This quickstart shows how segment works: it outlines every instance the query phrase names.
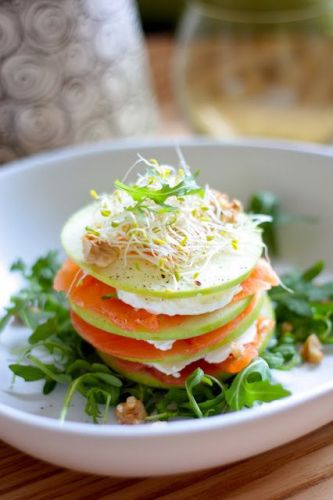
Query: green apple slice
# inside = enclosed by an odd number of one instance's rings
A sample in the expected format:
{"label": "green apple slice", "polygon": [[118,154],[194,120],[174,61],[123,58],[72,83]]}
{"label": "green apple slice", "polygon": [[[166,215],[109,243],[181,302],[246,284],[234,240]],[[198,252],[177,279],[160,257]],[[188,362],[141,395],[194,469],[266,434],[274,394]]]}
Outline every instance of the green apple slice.
{"label": "green apple slice", "polygon": [[[207,354],[228,344],[235,340],[243,334],[256,320],[268,306],[267,305],[269,300],[266,294],[263,294],[259,297],[254,299],[256,302],[255,306],[251,312],[245,316],[243,320],[239,323],[237,327],[215,344],[209,346],[196,354],[195,356],[202,358]],[[184,354],[180,355],[168,355],[168,351],[164,351],[165,355],[163,358],[163,364],[171,364],[185,361],[190,358],[193,358],[193,354],[189,355]],[[161,361],[160,357],[158,360],[152,358],[148,359],[139,359],[123,357],[121,358],[129,361],[138,362],[145,364],[153,364],[158,365]]]}
{"label": "green apple slice", "polygon": [[169,340],[179,340],[198,336],[209,332],[226,324],[236,318],[250,303],[253,297],[251,296],[229,304],[216,311],[196,316],[186,316],[183,322],[177,326],[162,328],[156,332],[141,330],[123,330],[109,320],[105,319],[105,317],[77,306],[74,302],[70,302],[71,309],[86,322],[106,332],[140,340],[160,341]]}
{"label": "green apple slice", "polygon": [[[177,289],[174,288],[174,283],[166,277],[162,278],[160,269],[156,266],[145,261],[140,262],[138,267],[129,257],[127,264],[120,258],[105,268],[87,264],[84,259],[82,247],[82,237],[85,233],[85,228],[92,220],[96,205],[92,204],[82,209],[71,217],[63,228],[61,237],[64,248],[69,257],[88,273],[103,282],[117,289],[141,295],[166,298],[178,298],[195,296],[201,294],[205,295],[228,289],[242,282],[250,273],[255,266],[262,253],[262,243],[261,230],[250,224],[246,225],[239,238],[237,250],[231,248],[215,254],[200,274],[199,284],[182,278],[177,282]],[[193,274],[202,270],[193,268]],[[138,263],[138,257],[134,260]]]}
{"label": "green apple slice", "polygon": [[[107,365],[128,379],[138,383],[152,387],[163,388],[182,387],[184,384],[178,379],[174,377],[174,382],[171,376],[165,377],[154,368],[146,367],[144,364],[140,363],[124,361],[98,351],[99,355]],[[274,327],[267,335],[266,335],[262,341],[259,349],[259,353],[263,351],[267,345],[274,332]],[[268,317],[274,318],[274,314],[272,308],[268,302],[264,306],[263,313],[265,310],[265,316]],[[222,380],[230,377],[230,374],[222,372],[218,374],[213,374]],[[168,382],[165,381],[167,378]]]}
{"label": "green apple slice", "polygon": [[[153,368],[145,367],[145,365],[133,362],[126,361],[126,362],[110,355],[105,354],[99,351],[97,351],[102,360],[116,372],[122,375],[127,379],[137,383],[151,387],[166,389],[176,387],[180,388],[185,385],[175,378],[173,383],[169,383],[163,382],[163,375]],[[219,373],[218,378],[222,380],[230,377],[230,374],[224,373]],[[171,376],[166,377],[171,380]]]}

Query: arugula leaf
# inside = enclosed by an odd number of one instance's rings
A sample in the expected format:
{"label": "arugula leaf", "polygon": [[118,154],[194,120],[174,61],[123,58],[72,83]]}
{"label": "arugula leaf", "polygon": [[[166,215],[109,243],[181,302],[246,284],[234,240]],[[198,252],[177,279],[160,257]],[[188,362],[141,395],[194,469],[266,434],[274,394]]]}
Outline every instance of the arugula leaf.
{"label": "arugula leaf", "polygon": [[323,271],[325,267],[325,265],[323,261],[319,261],[302,273],[302,280],[306,282],[310,282],[312,281],[320,275]]}
{"label": "arugula leaf", "polygon": [[312,315],[312,311],[308,301],[300,296],[289,296],[283,300],[281,300],[281,304],[285,304],[289,311],[297,315],[310,318]]}
{"label": "arugula leaf", "polygon": [[246,407],[251,408],[255,402],[268,402],[288,396],[291,393],[280,384],[276,384],[272,383],[272,377],[267,363],[262,358],[258,358],[236,375],[229,388],[226,390],[225,395],[226,400],[232,410],[240,410]]}
{"label": "arugula leaf", "polygon": [[29,344],[33,345],[39,342],[47,339],[52,336],[55,332],[57,327],[57,321],[55,317],[51,317],[43,323],[38,325],[30,336],[29,339]]}
{"label": "arugula leaf", "polygon": [[26,270],[26,264],[21,260],[23,259],[18,259],[14,262],[13,262],[10,268],[10,271],[17,271],[21,273],[21,274],[25,276]]}
{"label": "arugula leaf", "polygon": [[56,381],[50,379],[46,379],[46,380],[43,387],[43,394],[46,395],[50,394],[55,388],[57,383],[56,382]]}
{"label": "arugula leaf", "polygon": [[[97,423],[101,415],[99,408],[99,404],[105,404],[107,411],[111,404],[115,405],[119,399],[119,389],[122,385],[120,379],[110,373],[110,374],[87,371],[87,372],[74,379],[69,386],[65,397],[62,411],[60,417],[62,421],[66,418],[69,409],[74,396],[76,392],[80,392],[87,399],[85,410],[88,415],[93,417],[94,422]],[[103,416],[103,420],[105,420],[106,416],[104,412]]]}
{"label": "arugula leaf", "polygon": [[[48,394],[53,391],[57,384],[61,384],[70,388],[76,387],[87,400],[87,411],[97,422],[100,412],[94,413],[95,403],[99,406],[101,399],[106,404],[116,405],[120,396],[119,388],[122,382],[107,366],[100,362],[98,357],[92,347],[82,340],[73,329],[70,321],[68,304],[64,294],[53,291],[53,282],[55,274],[59,266],[56,252],[50,252],[44,256],[38,259],[30,269],[20,260],[15,262],[12,267],[13,271],[20,272],[26,281],[26,285],[16,294],[11,299],[11,303],[0,323],[3,328],[12,318],[21,320],[31,331],[26,348],[18,363],[12,364],[9,367],[13,373],[27,381],[44,380],[43,393]],[[82,375],[86,377],[85,385],[75,383]],[[46,363],[42,360],[46,357],[51,360]],[[90,376],[91,385],[86,383]]]}
{"label": "arugula leaf", "polygon": [[[86,396],[86,400],[85,410],[86,414],[93,418],[94,423],[98,423],[99,419],[102,419],[103,423],[107,423],[109,418],[109,413],[110,407],[112,403],[112,394],[98,387],[93,387],[87,391]],[[104,410],[101,414],[100,405],[102,404],[104,405]]]}
{"label": "arugula leaf", "polygon": [[319,261],[303,272],[293,270],[283,275],[282,280],[287,289],[281,286],[273,288],[269,293],[274,305],[277,324],[275,337],[261,356],[266,360],[270,367],[282,370],[289,370],[301,363],[301,357],[299,353],[299,344],[305,342],[308,336],[315,333],[323,344],[333,344],[333,330],[332,326],[333,316],[333,282],[322,283],[317,281],[324,269],[324,263]]}
{"label": "arugula leaf", "polygon": [[253,194],[248,203],[247,211],[251,213],[267,215],[271,216],[271,222],[265,222],[260,225],[263,231],[263,238],[265,243],[269,249],[271,255],[277,255],[279,250],[276,231],[280,214],[280,204],[278,199],[275,194],[267,191],[260,191]]}
{"label": "arugula leaf", "polygon": [[282,275],[282,281],[288,289],[281,286],[273,288],[269,293],[274,305],[277,323],[277,336],[279,343],[286,336],[285,325],[289,327],[290,334],[289,341],[295,345],[305,341],[310,334],[315,333],[323,344],[333,344],[333,332],[332,328],[333,312],[333,282],[322,283],[317,281],[324,269],[324,263],[319,261],[302,273],[297,271],[292,271]]}
{"label": "arugula leaf", "polygon": [[10,321],[12,317],[12,313],[10,311],[8,307],[7,311],[1,319],[0,317],[0,333],[5,329],[7,325]]}
{"label": "arugula leaf", "polygon": [[[189,402],[194,414],[201,419],[204,415],[205,416],[202,410],[204,405],[204,410],[211,410],[216,404],[220,404],[224,399],[224,387],[221,382],[217,379],[211,376],[205,374],[201,368],[197,368],[186,380],[185,387]],[[201,384],[205,384],[211,386],[215,383],[220,390],[220,394],[216,397],[212,398],[209,404],[209,399],[204,403],[200,405],[197,401],[194,394],[194,389]]]}
{"label": "arugula leaf", "polygon": [[295,341],[291,336],[287,335],[283,335],[278,338],[273,338],[267,349],[263,352],[261,356],[268,364],[270,368],[272,368],[286,371],[293,368],[301,363],[301,358],[298,347]]}
{"label": "arugula leaf", "polygon": [[173,195],[177,197],[195,194],[203,195],[205,190],[196,183],[195,178],[189,171],[185,171],[183,180],[174,186],[170,186],[166,180],[161,179],[162,187],[159,189],[153,189],[148,186],[141,186],[125,184],[119,180],[116,180],[114,184],[116,188],[125,191],[137,202],[141,203],[148,199],[153,201],[162,207],[163,211],[168,211],[175,208],[165,204],[166,200]]}
{"label": "arugula leaf", "polygon": [[31,363],[33,367],[39,368],[40,371],[44,373],[45,378],[48,380],[52,380],[58,383],[64,384],[68,384],[71,380],[71,379],[66,373],[62,373],[54,364],[47,364],[43,362],[35,356],[30,354],[26,356],[27,361]]}
{"label": "arugula leaf", "polygon": [[[287,370],[300,363],[297,343],[305,340],[310,333],[316,332],[322,342],[333,343],[332,331],[333,309],[333,283],[317,284],[316,279],[324,269],[321,261],[302,273],[294,271],[283,277],[284,283],[293,291],[292,295],[284,288],[278,287],[270,292],[275,308],[277,320],[277,334],[260,358],[254,361],[237,375],[224,382],[206,374],[200,369],[195,370],[186,381],[185,388],[160,389],[148,387],[133,382],[114,372],[100,360],[94,349],[77,335],[70,322],[69,307],[64,294],[55,292],[52,287],[52,281],[59,264],[55,253],[50,252],[30,268],[21,261],[16,262],[13,268],[25,277],[26,285],[11,298],[11,303],[0,322],[2,326],[13,318],[19,318],[31,331],[26,350],[17,363],[9,365],[13,373],[27,381],[43,380],[43,394],[50,394],[58,383],[67,389],[61,416],[62,420],[67,417],[75,394],[80,393],[85,400],[85,411],[95,423],[108,421],[110,408],[125,400],[127,396],[133,395],[143,402],[148,413],[147,421],[166,420],[177,418],[201,418],[247,407],[259,402],[266,402],[286,396],[290,393],[280,385],[272,382],[270,367]],[[287,323],[292,330],[286,332],[283,327]]]}
{"label": "arugula leaf", "polygon": [[247,211],[254,214],[259,214],[271,216],[271,221],[262,223],[261,227],[263,231],[263,239],[268,248],[271,255],[276,257],[279,253],[279,245],[277,233],[280,225],[284,224],[288,224],[302,221],[300,222],[315,223],[315,218],[297,214],[293,214],[282,212],[279,198],[273,193],[269,191],[258,191],[252,195],[248,203]]}
{"label": "arugula leaf", "polygon": [[17,364],[10,364],[9,367],[14,374],[22,378],[26,381],[36,381],[45,378],[44,372],[38,368],[33,366]]}

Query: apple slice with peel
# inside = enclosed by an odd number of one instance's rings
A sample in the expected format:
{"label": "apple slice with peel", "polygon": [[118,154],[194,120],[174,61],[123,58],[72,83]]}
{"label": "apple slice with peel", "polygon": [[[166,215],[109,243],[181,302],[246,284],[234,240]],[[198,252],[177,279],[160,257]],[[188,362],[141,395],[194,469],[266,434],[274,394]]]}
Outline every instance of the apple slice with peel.
{"label": "apple slice with peel", "polygon": [[263,305],[267,300],[263,294],[258,294],[251,302],[247,308],[233,320],[223,326],[203,335],[187,339],[176,340],[172,345],[170,349],[162,350],[157,348],[149,342],[127,338],[105,332],[87,323],[74,313],[71,316],[73,325],[77,332],[88,342],[98,350],[110,355],[129,360],[150,363],[162,362],[165,363],[181,362],[194,356],[202,356],[214,349],[222,347],[232,341],[237,339],[241,335],[251,326],[258,317]]}
{"label": "apple slice with peel", "polygon": [[206,295],[229,289],[239,284],[249,275],[261,256],[263,247],[261,230],[249,221],[238,236],[237,249],[225,248],[214,254],[202,272],[200,268],[193,268],[193,275],[200,272],[200,280],[188,280],[181,276],[175,289],[174,282],[162,273],[157,266],[146,261],[135,258],[135,262],[129,257],[126,263],[122,257],[117,259],[111,264],[104,268],[86,263],[83,255],[82,240],[86,227],[91,221],[96,210],[96,204],[92,204],[77,212],[68,220],[63,229],[61,237],[64,248],[68,256],[89,274],[101,281],[117,289],[140,295],[170,299],[175,298],[193,297],[201,294]]}
{"label": "apple slice with peel", "polygon": [[[211,364],[200,360],[190,364],[180,372],[180,376],[177,378],[171,375],[167,375],[159,371],[155,367],[150,367],[143,363],[129,361],[117,358],[106,354],[102,352],[98,352],[103,361],[113,369],[127,378],[135,382],[152,387],[165,388],[184,387],[186,378],[197,368],[202,368],[207,373],[221,380],[226,379],[238,372],[232,371],[232,367],[233,359],[227,359],[225,363]],[[246,349],[242,360],[238,360],[238,371],[244,368],[259,354],[264,350],[274,332],[274,327],[271,326],[258,340],[257,343],[249,344]],[[269,318],[269,313],[265,311],[265,317]]]}

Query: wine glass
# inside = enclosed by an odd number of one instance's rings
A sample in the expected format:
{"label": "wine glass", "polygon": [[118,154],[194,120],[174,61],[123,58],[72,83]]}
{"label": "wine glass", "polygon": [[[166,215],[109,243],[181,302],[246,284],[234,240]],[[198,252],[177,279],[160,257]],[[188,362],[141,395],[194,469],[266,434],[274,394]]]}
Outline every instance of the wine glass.
{"label": "wine glass", "polygon": [[333,10],[332,1],[314,0],[281,0],[277,2],[258,0],[203,0],[190,3],[187,8],[179,26],[175,61],[175,89],[177,99],[184,115],[195,131],[219,137],[255,136],[274,137],[304,141],[331,142],[333,138]]}

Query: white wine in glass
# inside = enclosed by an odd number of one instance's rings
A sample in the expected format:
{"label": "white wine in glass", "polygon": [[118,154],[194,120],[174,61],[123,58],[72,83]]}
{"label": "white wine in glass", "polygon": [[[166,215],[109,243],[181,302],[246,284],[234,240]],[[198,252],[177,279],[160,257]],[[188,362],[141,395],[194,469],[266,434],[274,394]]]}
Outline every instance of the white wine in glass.
{"label": "white wine in glass", "polygon": [[259,136],[328,143],[333,141],[333,8],[331,0],[280,0],[278,10],[275,2],[260,0],[203,0],[189,4],[179,28],[175,61],[175,87],[177,98],[185,116],[196,131],[218,137]]}

